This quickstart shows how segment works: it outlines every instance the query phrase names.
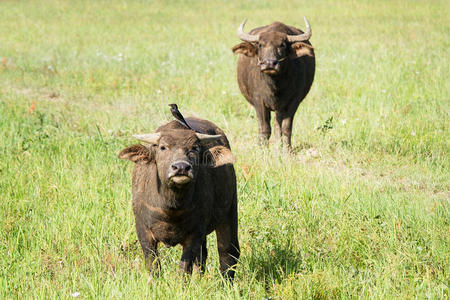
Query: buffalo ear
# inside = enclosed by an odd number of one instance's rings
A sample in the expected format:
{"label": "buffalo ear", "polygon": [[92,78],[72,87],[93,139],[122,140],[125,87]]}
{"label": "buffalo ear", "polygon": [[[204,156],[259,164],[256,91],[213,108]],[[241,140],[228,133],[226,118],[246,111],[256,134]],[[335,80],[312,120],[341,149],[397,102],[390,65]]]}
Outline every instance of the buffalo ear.
{"label": "buffalo ear", "polygon": [[120,152],[118,156],[120,159],[124,159],[140,164],[144,164],[148,163],[152,161],[152,152],[146,147],[140,144],[136,144],[136,145],[131,146],[124,149]]}
{"label": "buffalo ear", "polygon": [[232,50],[234,54],[243,54],[249,57],[253,57],[257,54],[258,50],[257,46],[251,43],[245,42],[243,42],[233,47]]}
{"label": "buffalo ear", "polygon": [[218,145],[220,146],[215,146],[207,149],[204,153],[205,162],[207,166],[213,167],[217,167],[222,166],[226,164],[233,164],[235,161],[235,157],[231,151],[231,150],[226,147],[222,146]]}
{"label": "buffalo ear", "polygon": [[299,57],[307,55],[308,56],[314,56],[314,49],[311,45],[301,42],[296,42],[292,44],[291,43],[292,54],[295,57]]}

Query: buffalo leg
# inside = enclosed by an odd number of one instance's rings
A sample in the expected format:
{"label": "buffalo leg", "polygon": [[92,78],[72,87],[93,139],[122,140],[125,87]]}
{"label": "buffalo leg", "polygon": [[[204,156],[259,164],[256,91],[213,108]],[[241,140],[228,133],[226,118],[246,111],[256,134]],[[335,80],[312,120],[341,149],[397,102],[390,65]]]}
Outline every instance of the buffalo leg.
{"label": "buffalo leg", "polygon": [[257,115],[259,128],[259,140],[260,144],[267,144],[271,134],[270,117],[270,110],[265,107],[261,105],[262,106],[257,106],[255,107]]}
{"label": "buffalo leg", "polygon": [[136,228],[139,242],[141,246],[144,253],[145,265],[146,269],[150,271],[159,269],[158,253],[157,249],[157,245],[158,241],[154,237],[150,230],[143,224],[139,222],[136,222]]}
{"label": "buffalo leg", "polygon": [[288,117],[283,117],[282,124],[282,130],[281,128],[282,136],[282,140],[283,144],[286,144],[288,148],[291,148],[291,136],[292,132],[293,116],[286,116]]}
{"label": "buffalo leg", "polygon": [[[184,241],[182,245],[183,249],[182,255],[180,263],[180,272],[187,274],[191,274],[193,269],[193,265],[195,264],[196,268],[202,265],[201,261],[202,257],[202,245],[205,245],[205,251],[206,249],[206,237],[205,237],[199,241],[197,238],[190,237]],[[206,256],[205,259],[206,261]]]}
{"label": "buffalo leg", "polygon": [[238,224],[237,215],[237,211],[234,211],[231,217],[228,222],[221,224],[216,230],[217,241],[219,256],[220,266],[220,270],[223,276],[228,279],[233,280],[235,272],[234,267],[237,263],[238,259],[240,255],[240,249],[238,239],[238,229],[237,231]]}
{"label": "buffalo leg", "polygon": [[194,260],[194,270],[195,270],[201,274],[203,274],[205,270],[207,256],[207,252],[206,237],[202,244],[200,252],[200,256],[198,259]]}
{"label": "buffalo leg", "polygon": [[282,135],[282,126],[283,116],[280,112],[276,112],[276,115],[274,123],[274,127],[275,135],[277,139],[281,139]]}

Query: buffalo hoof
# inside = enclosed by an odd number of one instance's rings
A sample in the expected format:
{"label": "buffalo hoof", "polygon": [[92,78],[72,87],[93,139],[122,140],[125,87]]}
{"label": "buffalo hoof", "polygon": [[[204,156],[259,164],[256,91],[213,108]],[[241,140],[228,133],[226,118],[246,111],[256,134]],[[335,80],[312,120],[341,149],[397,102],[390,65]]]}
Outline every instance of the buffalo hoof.
{"label": "buffalo hoof", "polygon": [[269,137],[265,135],[260,135],[258,139],[258,144],[261,146],[267,146],[269,143]]}

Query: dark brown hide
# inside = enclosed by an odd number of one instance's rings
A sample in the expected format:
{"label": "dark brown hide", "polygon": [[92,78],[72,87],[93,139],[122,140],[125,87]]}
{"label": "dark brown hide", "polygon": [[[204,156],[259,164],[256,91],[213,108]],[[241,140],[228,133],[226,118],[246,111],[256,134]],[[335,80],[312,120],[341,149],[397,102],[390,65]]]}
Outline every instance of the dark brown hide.
{"label": "dark brown hide", "polygon": [[207,255],[206,236],[216,230],[221,272],[231,280],[234,276],[234,267],[239,256],[236,178],[229,143],[222,130],[209,121],[193,118],[185,119],[190,127],[197,132],[214,135],[223,135],[219,140],[205,144],[197,137],[196,133],[176,121],[172,121],[158,128],[156,132],[160,132],[160,139],[153,145],[134,145],[121,151],[118,157],[135,162],[132,181],[133,210],[135,218],[137,234],[144,253],[146,266],[150,269],[158,265],[157,254],[157,244],[162,241],[167,247],[181,244],[183,248],[180,267],[185,273],[191,273],[193,268],[203,271]]}
{"label": "dark brown hide", "polygon": [[270,116],[271,111],[275,111],[275,131],[277,136],[282,137],[283,142],[290,147],[293,118],[298,107],[309,91],[314,78],[315,68],[315,60],[314,51],[309,41],[289,43],[287,35],[302,35],[303,31],[276,21],[269,25],[253,29],[250,34],[259,36],[259,40],[255,42],[243,42],[233,47],[233,52],[240,55],[238,60],[237,77],[240,90],[249,103],[253,105],[256,111],[258,119],[260,141],[265,144],[271,136]]}

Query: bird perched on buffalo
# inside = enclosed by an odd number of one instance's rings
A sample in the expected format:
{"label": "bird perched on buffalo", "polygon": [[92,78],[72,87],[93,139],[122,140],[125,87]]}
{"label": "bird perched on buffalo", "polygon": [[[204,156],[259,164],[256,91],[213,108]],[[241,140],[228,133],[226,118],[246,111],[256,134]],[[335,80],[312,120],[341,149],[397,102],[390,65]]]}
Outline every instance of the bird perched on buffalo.
{"label": "bird perched on buffalo", "polygon": [[189,129],[192,129],[187,123],[183,116],[178,109],[178,108],[177,104],[169,104],[170,108],[170,110],[175,119],[180,123]]}
{"label": "bird perched on buffalo", "polygon": [[151,271],[159,269],[160,261],[158,254],[158,245],[160,241],[169,247],[181,244],[183,248],[179,266],[182,272],[188,274],[197,269],[201,274],[205,270],[207,255],[207,237],[212,231],[216,231],[220,270],[225,278],[232,280],[240,253],[238,238],[238,221],[236,176],[233,164],[234,158],[225,133],[213,123],[207,120],[190,117],[187,121],[193,130],[188,130],[177,120],[173,120],[159,127],[152,133],[133,136],[144,143],[130,146],[120,152],[119,157],[135,163],[132,179],[132,205],[135,218],[136,233],[144,254],[146,268]]}

